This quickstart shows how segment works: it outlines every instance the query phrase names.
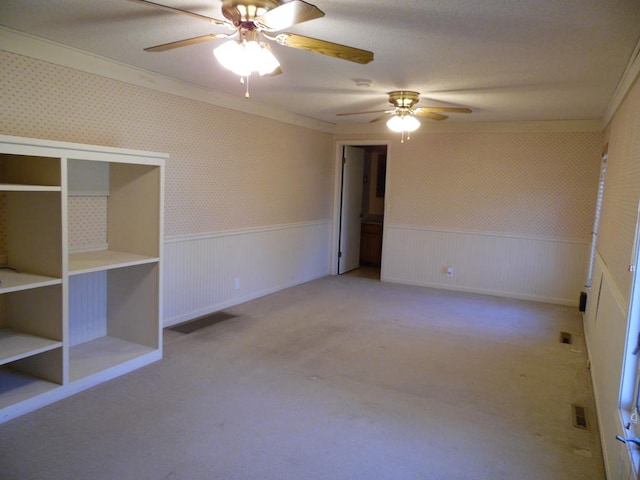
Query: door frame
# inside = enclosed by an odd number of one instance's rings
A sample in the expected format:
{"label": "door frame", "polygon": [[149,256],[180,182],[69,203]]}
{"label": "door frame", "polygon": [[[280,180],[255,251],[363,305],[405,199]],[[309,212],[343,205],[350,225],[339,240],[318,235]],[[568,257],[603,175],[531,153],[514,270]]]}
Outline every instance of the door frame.
{"label": "door frame", "polygon": [[[340,140],[335,142],[334,174],[334,192],[332,230],[332,236],[330,258],[330,271],[331,275],[338,275],[338,255],[340,228],[340,216],[342,185],[342,154],[344,146],[353,146],[360,147],[384,145],[387,149],[387,166],[385,182],[385,202],[384,213],[386,217],[388,205],[387,198],[389,191],[389,185],[388,181],[391,162],[391,143],[387,140]],[[385,243],[386,227],[383,226],[383,246],[381,272],[384,264],[384,247]]]}

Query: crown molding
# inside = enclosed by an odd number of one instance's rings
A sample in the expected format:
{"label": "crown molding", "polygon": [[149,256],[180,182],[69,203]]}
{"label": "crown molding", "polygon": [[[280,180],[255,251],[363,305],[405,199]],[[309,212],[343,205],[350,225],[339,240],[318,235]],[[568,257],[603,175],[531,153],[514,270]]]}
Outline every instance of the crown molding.
{"label": "crown molding", "polygon": [[631,55],[626,68],[622,75],[614,93],[605,112],[603,119],[603,126],[606,127],[611,121],[617,110],[624,100],[626,96],[640,76],[640,39],[639,39]]}
{"label": "crown molding", "polygon": [[191,84],[148,71],[35,36],[0,26],[0,49],[13,53],[29,57],[92,74],[170,94],[179,96],[225,108],[271,119],[298,126],[328,133],[335,133],[335,125],[265,106],[255,102],[249,102],[230,95]]}
{"label": "crown molding", "polygon": [[[176,95],[209,104],[315,130],[338,135],[369,134],[381,134],[386,138],[392,136],[383,123],[337,125],[283,111],[254,102],[249,102],[224,93],[191,84],[96,55],[22,32],[0,26],[0,44],[3,50],[92,74],[169,94]],[[602,120],[521,121],[517,122],[457,122],[451,121],[444,123],[423,122],[421,132],[445,133],[449,132],[464,133],[499,132],[549,132],[602,131],[609,122],[633,85],[640,75],[640,42],[639,40]]]}

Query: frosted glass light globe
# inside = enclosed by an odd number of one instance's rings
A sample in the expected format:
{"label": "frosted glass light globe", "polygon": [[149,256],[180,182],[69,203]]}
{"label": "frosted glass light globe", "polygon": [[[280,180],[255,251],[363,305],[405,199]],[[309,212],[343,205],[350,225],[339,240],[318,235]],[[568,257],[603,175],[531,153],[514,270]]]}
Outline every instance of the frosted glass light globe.
{"label": "frosted glass light globe", "polygon": [[416,130],[420,127],[420,122],[414,116],[410,115],[396,115],[387,121],[388,128],[395,132],[401,133],[404,132],[412,132]]}
{"label": "frosted glass light globe", "polygon": [[260,75],[268,74],[279,68],[279,63],[271,51],[265,44],[254,41],[244,41],[240,42],[231,40],[214,49],[214,55],[221,65],[241,77],[248,77],[252,72],[256,72]]}

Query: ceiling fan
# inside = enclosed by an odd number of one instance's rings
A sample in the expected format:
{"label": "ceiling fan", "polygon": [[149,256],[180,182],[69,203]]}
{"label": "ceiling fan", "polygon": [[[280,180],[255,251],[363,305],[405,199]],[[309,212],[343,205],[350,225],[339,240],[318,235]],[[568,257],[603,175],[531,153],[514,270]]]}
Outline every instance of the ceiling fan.
{"label": "ceiling fan", "polygon": [[399,90],[397,91],[388,92],[389,98],[389,102],[394,108],[386,110],[378,110],[348,113],[340,113],[336,116],[343,116],[363,114],[382,113],[384,114],[370,121],[370,123],[376,122],[394,116],[417,116],[426,117],[438,121],[446,120],[449,117],[437,112],[460,113],[472,113],[472,110],[468,108],[448,107],[423,107],[413,108],[414,105],[419,102],[419,92]]}
{"label": "ceiling fan", "polygon": [[449,117],[439,112],[452,113],[470,113],[473,111],[468,108],[450,107],[422,107],[414,108],[414,105],[419,102],[419,92],[411,91],[399,90],[388,92],[389,102],[394,108],[386,110],[379,110],[337,114],[337,116],[341,116],[378,113],[383,113],[383,115],[377,117],[370,121],[371,123],[387,119],[387,126],[392,130],[402,134],[402,143],[404,140],[404,134],[407,133],[407,139],[410,139],[409,134],[419,128],[420,122],[416,117],[424,117],[439,121],[445,120]]}
{"label": "ceiling fan", "polygon": [[[282,73],[279,64],[271,52],[268,43],[262,41],[263,37],[281,45],[334,57],[363,64],[373,61],[372,52],[323,40],[280,31],[294,25],[321,17],[325,15],[318,7],[301,0],[294,0],[284,3],[280,0],[222,0],[222,20],[146,0],[129,0],[129,1],[202,20],[214,25],[226,27],[231,33],[214,33],[144,48],[148,52],[160,52],[218,39],[228,39],[233,40],[216,48],[214,53],[223,66],[237,73],[241,78],[249,76],[251,72],[257,72],[261,75],[274,75]],[[252,57],[252,64],[247,63],[242,67],[237,67],[237,61],[246,54]]]}

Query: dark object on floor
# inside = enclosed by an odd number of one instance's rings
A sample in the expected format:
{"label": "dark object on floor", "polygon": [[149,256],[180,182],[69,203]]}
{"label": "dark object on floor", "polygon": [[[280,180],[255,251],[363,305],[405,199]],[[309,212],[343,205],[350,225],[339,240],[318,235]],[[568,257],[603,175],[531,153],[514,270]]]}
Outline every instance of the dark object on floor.
{"label": "dark object on floor", "polygon": [[194,319],[168,328],[170,330],[185,334],[191,333],[195,331],[236,317],[235,315],[222,311],[210,315]]}
{"label": "dark object on floor", "polygon": [[581,292],[580,294],[579,307],[579,311],[581,312],[585,312],[586,310],[587,297],[587,293],[585,292]]}
{"label": "dark object on floor", "polygon": [[560,342],[564,344],[572,344],[572,337],[571,333],[565,332],[561,332],[560,335]]}

